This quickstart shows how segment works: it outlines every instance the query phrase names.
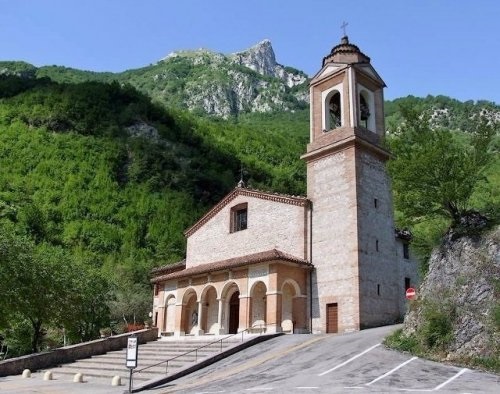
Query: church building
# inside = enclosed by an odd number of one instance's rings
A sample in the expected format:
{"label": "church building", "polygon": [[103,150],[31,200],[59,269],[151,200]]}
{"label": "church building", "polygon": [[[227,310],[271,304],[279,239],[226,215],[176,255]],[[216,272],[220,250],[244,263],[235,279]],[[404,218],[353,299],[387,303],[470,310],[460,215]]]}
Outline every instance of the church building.
{"label": "church building", "polygon": [[154,322],[162,335],[196,335],[236,333],[245,330],[252,332],[325,333],[347,332],[397,322],[405,312],[405,290],[417,283],[417,264],[408,252],[409,234],[394,227],[391,185],[384,165],[390,155],[381,143],[385,133],[383,89],[386,85],[370,63],[370,59],[345,37],[323,60],[321,69],[310,81],[310,141],[302,158],[307,164],[307,197],[285,195],[249,189],[242,182],[186,231],[187,248],[185,261],[153,269],[152,280],[154,287]]}

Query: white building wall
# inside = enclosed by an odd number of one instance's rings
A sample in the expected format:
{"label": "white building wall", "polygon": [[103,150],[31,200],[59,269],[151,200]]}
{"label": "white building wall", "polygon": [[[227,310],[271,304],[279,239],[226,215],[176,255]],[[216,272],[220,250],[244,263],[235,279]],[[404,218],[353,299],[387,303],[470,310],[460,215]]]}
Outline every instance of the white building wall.
{"label": "white building wall", "polygon": [[[305,217],[306,207],[246,196],[238,196],[227,205],[199,229],[189,236],[187,240],[186,268],[273,249],[277,249],[300,258],[305,258]],[[248,203],[247,223],[247,229],[230,233],[231,207],[242,203]]]}

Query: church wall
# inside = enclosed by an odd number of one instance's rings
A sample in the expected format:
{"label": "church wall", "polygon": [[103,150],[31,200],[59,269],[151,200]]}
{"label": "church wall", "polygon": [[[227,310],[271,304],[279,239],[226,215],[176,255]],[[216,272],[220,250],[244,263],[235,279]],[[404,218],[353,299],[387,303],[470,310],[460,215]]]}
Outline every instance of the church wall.
{"label": "church wall", "polygon": [[[410,286],[414,288],[418,287],[420,283],[419,270],[419,264],[417,259],[410,249],[409,258],[404,258],[403,247],[404,241],[400,239],[396,238],[396,254],[400,269],[399,270],[399,276],[398,283],[400,287],[400,293],[405,294],[405,278],[410,278]],[[407,306],[408,302],[405,297],[401,297],[399,306],[400,314],[404,314],[407,310]]]}
{"label": "church wall", "polygon": [[361,328],[394,322],[400,317],[400,300],[405,297],[401,291],[399,259],[396,254],[396,242],[393,221],[393,211],[390,181],[382,161],[363,150],[357,149],[358,224],[359,250],[360,308]]}
{"label": "church wall", "polygon": [[[305,213],[306,207],[299,206],[246,196],[238,196],[187,239],[187,247],[186,268],[273,249],[277,249],[300,258],[304,258],[306,249],[305,242],[306,231],[305,222]],[[230,233],[231,207],[245,202],[248,203],[248,222],[247,229]]]}
{"label": "church wall", "polygon": [[359,303],[358,287],[357,216],[355,177],[354,148],[351,147],[323,157],[308,163],[308,195],[312,202],[312,252],[311,261],[315,267],[312,276],[312,332],[326,332],[326,304],[337,303],[339,312],[338,319],[339,332],[359,329],[358,311]]}

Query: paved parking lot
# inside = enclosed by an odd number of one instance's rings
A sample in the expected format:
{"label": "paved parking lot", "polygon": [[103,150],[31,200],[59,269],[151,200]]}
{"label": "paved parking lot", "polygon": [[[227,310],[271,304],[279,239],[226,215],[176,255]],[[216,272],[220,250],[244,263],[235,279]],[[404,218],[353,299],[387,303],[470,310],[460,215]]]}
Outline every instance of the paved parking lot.
{"label": "paved parking lot", "polygon": [[[375,392],[379,393],[408,392],[422,393],[433,391],[441,393],[500,393],[500,376],[434,362],[385,349],[381,342],[396,327],[383,327],[344,335],[287,335],[272,339],[229,357],[190,375],[167,384],[144,392],[157,394],[168,393],[350,393]],[[0,378],[0,394],[27,393],[73,393],[114,394],[126,392],[128,387],[126,381],[122,387],[111,387],[109,382],[73,383],[67,378],[57,378],[53,381],[43,381],[41,375],[29,379],[14,377]]]}
{"label": "paved parking lot", "polygon": [[339,336],[320,336],[308,335],[279,337],[234,356],[154,391],[161,393],[290,393],[298,392],[321,393],[372,392],[384,393],[389,392],[426,392],[435,391],[443,393],[500,393],[500,376],[425,360],[419,358],[385,349],[380,341],[395,327],[383,327]]}

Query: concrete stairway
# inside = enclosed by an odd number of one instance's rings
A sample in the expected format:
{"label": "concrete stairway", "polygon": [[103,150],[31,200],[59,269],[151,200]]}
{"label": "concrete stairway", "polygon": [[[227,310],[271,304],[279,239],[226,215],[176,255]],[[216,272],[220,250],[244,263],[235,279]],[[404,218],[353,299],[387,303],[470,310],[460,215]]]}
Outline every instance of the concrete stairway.
{"label": "concrete stairway", "polygon": [[[178,357],[168,363],[168,371],[166,371],[166,363],[152,367],[140,372],[134,373],[134,382],[140,383],[155,378],[172,374],[180,369],[201,361],[241,342],[241,336],[236,336],[220,342],[209,344],[224,337],[185,337],[181,339],[166,338],[140,345],[138,352],[138,364],[136,371],[172,358]],[[125,366],[125,360],[126,356],[125,349],[95,356],[51,369],[55,378],[62,378],[67,379],[77,373],[82,373],[85,381],[107,381],[109,384],[114,376],[120,376],[123,383],[128,381],[129,371]],[[202,348],[187,354],[183,354],[201,347]]]}

